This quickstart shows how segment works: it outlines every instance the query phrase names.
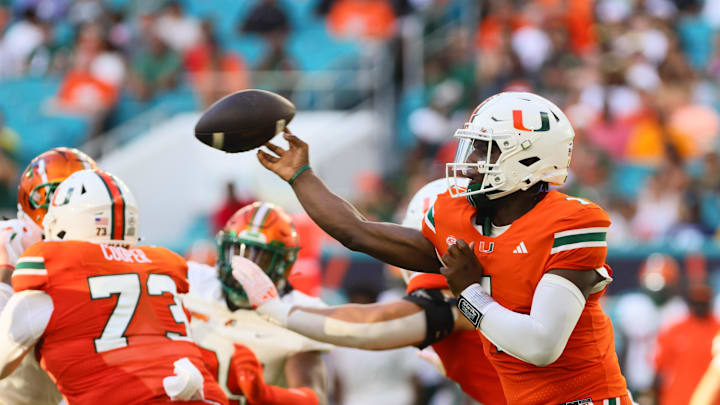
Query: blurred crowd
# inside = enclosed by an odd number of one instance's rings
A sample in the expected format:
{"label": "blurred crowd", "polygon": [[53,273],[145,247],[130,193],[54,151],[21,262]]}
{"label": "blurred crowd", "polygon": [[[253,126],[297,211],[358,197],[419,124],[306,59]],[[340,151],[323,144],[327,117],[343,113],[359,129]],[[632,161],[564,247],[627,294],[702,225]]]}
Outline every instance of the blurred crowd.
{"label": "blurred crowd", "polygon": [[[220,24],[213,14],[195,12],[203,0],[0,0],[0,83],[31,77],[60,77],[60,87],[42,107],[47,113],[77,116],[88,123],[88,137],[98,137],[119,123],[118,106],[139,114],[180,89],[188,88],[200,110],[230,92],[250,87],[273,88],[282,80],[283,94],[292,99],[303,68],[289,48],[300,28],[290,9],[300,3],[310,5],[312,15],[333,38],[373,48],[385,47],[394,58],[394,90],[397,100],[394,160],[381,170],[365,172],[353,179],[359,197],[354,203],[369,219],[401,221],[408,197],[430,180],[444,176],[444,163],[453,159],[455,147],[451,134],[465,122],[479,101],[502,90],[534,91],[563,107],[577,132],[567,193],[593,200],[609,210],[613,224],[607,240],[612,252],[648,245],[691,252],[712,248],[720,237],[720,0],[237,0],[252,3],[242,15],[232,17],[232,27]],[[709,344],[720,328],[710,309],[713,293],[705,287],[705,276],[692,279],[670,257],[651,256],[639,273],[638,290],[608,302],[616,324],[623,369],[632,389],[647,403],[674,397],[663,390],[662,379],[693,378],[709,363]],[[7,110],[0,110],[0,207],[13,210],[18,172],[26,163],[17,156],[24,136],[6,124]],[[358,359],[339,351],[337,376],[347,378],[345,395],[358,395],[357,403],[369,403],[369,392],[351,392],[362,375],[349,372]],[[226,201],[210,216],[216,231],[235,210],[253,200],[251,196],[240,196],[228,185]],[[249,35],[263,42],[262,54],[255,58],[232,45]],[[213,244],[197,244],[189,254],[202,262],[213,262]],[[320,237],[313,236],[312,261],[308,268],[319,267]],[[407,374],[394,376],[409,384],[433,378]],[[335,263],[328,263],[321,283],[327,288]],[[420,42],[419,66],[406,57]],[[691,333],[696,344],[690,346],[675,339]],[[405,354],[394,354],[397,363],[413,363]],[[313,269],[310,284],[318,284],[319,270]],[[403,403],[411,404],[413,395],[402,391]],[[299,48],[312,53],[314,43],[302,43]],[[380,291],[364,292],[374,301]]]}

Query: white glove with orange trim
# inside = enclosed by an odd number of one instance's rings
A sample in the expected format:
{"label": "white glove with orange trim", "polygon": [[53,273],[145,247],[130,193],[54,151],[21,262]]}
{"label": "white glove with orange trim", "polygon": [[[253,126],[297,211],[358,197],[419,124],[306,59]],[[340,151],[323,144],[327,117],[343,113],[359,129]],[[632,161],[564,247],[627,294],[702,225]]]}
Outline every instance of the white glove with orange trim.
{"label": "white glove with orange trim", "polygon": [[247,295],[251,306],[256,309],[258,313],[262,315],[269,320],[286,328],[288,315],[291,309],[291,306],[283,302],[280,298],[276,287],[272,281],[262,269],[257,264],[242,256],[234,256],[231,261],[234,278],[241,284]]}
{"label": "white glove with orange trim", "polygon": [[18,259],[27,248],[33,244],[41,240],[41,230],[33,222],[33,226],[20,219],[12,219],[10,220],[0,221],[0,266],[8,266],[15,267]]}

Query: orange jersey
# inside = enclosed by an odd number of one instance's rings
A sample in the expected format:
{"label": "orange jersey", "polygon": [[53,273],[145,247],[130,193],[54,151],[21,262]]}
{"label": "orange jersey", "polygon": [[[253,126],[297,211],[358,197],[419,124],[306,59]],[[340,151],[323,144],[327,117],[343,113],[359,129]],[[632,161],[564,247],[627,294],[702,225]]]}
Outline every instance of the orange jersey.
{"label": "orange jersey", "polygon": [[[712,316],[703,319],[692,315],[688,315],[683,319],[661,331],[658,336],[654,361],[661,382],[659,390],[660,405],[683,404],[689,403],[695,389],[705,373],[713,358],[713,341],[720,328],[720,321]],[[720,400],[715,400],[712,404],[720,404]]]}
{"label": "orange jersey", "polygon": [[[440,358],[446,372],[447,377],[459,384],[462,390],[476,400],[486,405],[504,405],[506,402],[499,376],[483,351],[482,340],[476,331],[455,331],[448,335],[442,340],[431,345]],[[418,289],[449,289],[445,277],[439,274],[421,273],[414,273],[409,280],[406,291],[407,295]]]}
{"label": "orange jersey", "polygon": [[[515,312],[529,314],[536,286],[546,272],[553,269],[592,270],[605,266],[606,247],[605,236],[610,223],[607,214],[595,204],[551,190],[533,209],[518,219],[503,233],[496,237],[487,236],[490,230],[474,224],[476,209],[469,204],[465,198],[451,198],[448,192],[441,194],[428,212],[423,224],[423,233],[433,244],[440,255],[447,253],[448,248],[459,239],[475,243],[476,254],[485,271],[480,283],[500,305]],[[614,347],[612,327],[609,318],[603,313],[598,301],[604,290],[590,295],[561,357],[547,367],[538,367],[504,353],[482,335],[484,351],[499,374],[508,403],[513,404],[537,404],[562,403],[590,398],[595,401],[627,395],[625,380],[620,371]]]}
{"label": "orange jersey", "polygon": [[[155,247],[141,247],[129,249],[78,241],[41,242],[30,247],[23,255],[12,278],[14,290],[42,290],[52,298],[53,312],[38,347],[42,366],[48,372],[70,405],[123,404],[187,404],[228,403],[223,392],[206,369],[200,351],[188,336],[187,316],[176,294],[188,292],[187,265],[182,258],[166,249]],[[174,375],[174,362],[186,356],[203,375],[205,400],[213,401],[171,402],[163,387],[163,378]]]}

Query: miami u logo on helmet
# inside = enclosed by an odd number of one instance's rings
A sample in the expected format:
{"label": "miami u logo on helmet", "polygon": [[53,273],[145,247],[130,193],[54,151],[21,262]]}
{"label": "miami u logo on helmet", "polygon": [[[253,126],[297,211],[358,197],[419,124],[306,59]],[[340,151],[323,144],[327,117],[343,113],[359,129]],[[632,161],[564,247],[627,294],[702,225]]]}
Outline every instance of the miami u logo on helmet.
{"label": "miami u logo on helmet", "polygon": [[523,121],[523,117],[522,110],[513,110],[513,124],[514,128],[522,131],[541,132],[549,131],[550,128],[548,114],[547,112],[540,112],[541,120],[541,127],[537,129],[530,129],[524,126]]}

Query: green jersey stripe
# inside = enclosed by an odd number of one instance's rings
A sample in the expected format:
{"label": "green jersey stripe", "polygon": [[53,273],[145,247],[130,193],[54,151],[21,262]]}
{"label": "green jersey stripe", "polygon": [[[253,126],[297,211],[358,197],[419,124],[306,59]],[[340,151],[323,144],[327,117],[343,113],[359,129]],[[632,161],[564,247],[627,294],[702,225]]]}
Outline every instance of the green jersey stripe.
{"label": "green jersey stripe", "polygon": [[45,269],[45,266],[43,262],[18,262],[16,266],[16,269]]}
{"label": "green jersey stripe", "polygon": [[553,248],[558,247],[564,245],[578,243],[583,242],[606,241],[607,232],[598,232],[596,233],[592,233],[578,234],[560,237],[554,239]]}
{"label": "green jersey stripe", "polygon": [[435,227],[434,214],[434,206],[429,209],[427,215],[426,213],[425,218],[424,220],[429,229],[431,229],[433,233],[436,233]]}

